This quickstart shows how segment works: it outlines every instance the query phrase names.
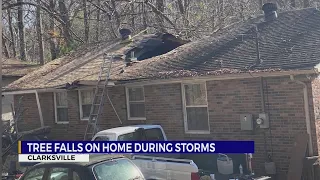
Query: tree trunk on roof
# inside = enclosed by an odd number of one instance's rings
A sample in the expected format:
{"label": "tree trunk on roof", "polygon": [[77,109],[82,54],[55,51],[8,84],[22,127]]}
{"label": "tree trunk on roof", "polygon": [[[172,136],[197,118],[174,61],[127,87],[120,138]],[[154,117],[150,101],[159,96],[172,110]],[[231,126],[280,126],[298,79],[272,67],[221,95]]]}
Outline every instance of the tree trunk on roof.
{"label": "tree trunk on roof", "polygon": [[13,30],[12,21],[11,10],[9,9],[7,9],[8,21],[8,26],[10,34],[11,39],[11,43],[10,45],[12,49],[12,53],[13,57],[16,57],[15,41],[15,38]]}
{"label": "tree trunk on roof", "polygon": [[36,28],[38,41],[39,51],[39,61],[40,65],[44,65],[44,50],[43,41],[42,28],[42,24],[41,11],[40,4],[41,0],[37,0],[38,6],[36,9]]}
{"label": "tree trunk on roof", "polygon": [[71,47],[72,43],[72,39],[70,31],[71,26],[69,16],[68,11],[65,4],[65,0],[59,0],[58,4],[61,18],[63,22],[62,27],[63,27],[63,31],[65,42],[67,46],[67,47]]}
{"label": "tree trunk on roof", "polygon": [[[56,38],[54,34],[56,33],[55,29],[54,18],[53,16],[49,16],[49,29],[51,30],[49,30],[51,34],[50,35],[51,37],[49,41],[50,47],[51,59],[53,60],[57,58],[59,53],[59,48],[57,43],[56,42]],[[49,2],[49,6],[51,11],[54,12],[55,8],[55,0],[50,0]]]}
{"label": "tree trunk on roof", "polygon": [[[18,6],[18,26],[20,49],[20,58],[22,61],[26,61],[26,55],[25,38],[24,24],[23,19],[23,6],[22,4]],[[17,0],[17,3],[23,3],[23,0]]]}
{"label": "tree trunk on roof", "polygon": [[85,43],[88,43],[89,39],[89,26],[88,17],[87,4],[87,0],[82,0],[83,7],[84,19],[84,37],[85,37],[84,39]]}

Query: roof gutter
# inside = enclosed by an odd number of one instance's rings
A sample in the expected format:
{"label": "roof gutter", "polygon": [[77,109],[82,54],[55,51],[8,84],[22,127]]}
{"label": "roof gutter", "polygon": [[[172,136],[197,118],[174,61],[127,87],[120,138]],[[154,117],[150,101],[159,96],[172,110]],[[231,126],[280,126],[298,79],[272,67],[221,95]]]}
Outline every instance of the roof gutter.
{"label": "roof gutter", "polygon": [[313,148],[311,130],[311,122],[310,117],[309,104],[308,91],[306,83],[303,82],[295,79],[294,76],[295,75],[290,75],[290,79],[294,82],[298,84],[304,85],[303,86],[304,103],[305,115],[306,116],[305,119],[306,123],[307,131],[309,138],[308,148],[309,152],[309,156],[313,156]]}
{"label": "roof gutter", "polygon": [[28,90],[24,90],[14,91],[16,90],[10,91],[3,91],[3,93],[1,94],[6,95],[14,95],[27,94],[31,94],[35,93],[35,91],[39,93],[44,92],[54,92],[61,91],[63,90],[52,88],[47,88],[43,89],[38,89]]}
{"label": "roof gutter", "polygon": [[[66,90],[66,89],[49,88],[45,88],[41,89],[35,89],[19,90],[3,91],[2,94],[5,95],[12,95],[27,94],[31,94],[35,92],[33,91],[37,91],[38,93],[47,92],[60,92]],[[97,85],[97,81],[80,81],[79,83],[80,85],[91,86],[95,86]],[[115,82],[113,81],[109,81],[107,86],[115,86]]]}

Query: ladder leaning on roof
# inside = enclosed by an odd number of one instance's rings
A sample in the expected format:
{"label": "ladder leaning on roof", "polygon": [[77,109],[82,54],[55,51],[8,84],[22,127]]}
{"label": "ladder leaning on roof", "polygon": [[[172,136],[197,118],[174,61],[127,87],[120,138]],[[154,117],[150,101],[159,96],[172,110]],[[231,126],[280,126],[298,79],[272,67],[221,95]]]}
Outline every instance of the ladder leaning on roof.
{"label": "ladder leaning on roof", "polygon": [[[104,54],[102,64],[100,68],[100,72],[98,77],[98,81],[96,86],[92,103],[89,118],[84,137],[84,140],[90,140],[94,136],[98,129],[97,125],[98,125],[99,116],[101,115],[105,99],[105,95],[107,90],[107,86],[109,81],[110,73],[113,61],[113,56],[110,57],[108,54]],[[105,80],[101,79],[105,74]]]}

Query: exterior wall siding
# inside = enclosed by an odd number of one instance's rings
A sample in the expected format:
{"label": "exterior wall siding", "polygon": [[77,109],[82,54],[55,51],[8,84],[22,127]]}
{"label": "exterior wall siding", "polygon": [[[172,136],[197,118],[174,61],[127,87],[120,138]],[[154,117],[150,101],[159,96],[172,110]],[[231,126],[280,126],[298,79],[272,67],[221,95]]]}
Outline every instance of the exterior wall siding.
{"label": "exterior wall siding", "polygon": [[[146,121],[127,120],[126,101],[125,86],[109,87],[109,94],[111,99],[120,118],[124,125],[141,124],[158,124],[162,126],[170,140],[254,140],[256,145],[253,164],[255,168],[256,173],[263,173],[266,159],[266,153],[271,154],[273,159],[276,163],[278,172],[284,177],[288,169],[291,152],[295,136],[300,133],[306,132],[303,93],[303,86],[290,81],[289,77],[281,78],[269,78],[264,80],[264,85],[266,109],[270,117],[270,130],[258,129],[254,131],[241,131],[239,114],[248,113],[253,114],[255,119],[262,110],[260,87],[260,79],[256,78],[241,80],[207,81],[208,110],[209,114],[210,134],[186,134],[184,130],[183,109],[180,83],[159,85],[144,85],[146,114]],[[41,93],[40,98],[45,124],[53,127],[51,137],[54,139],[62,139],[69,140],[73,139],[82,140],[86,125],[86,121],[80,121],[78,91],[68,91],[69,120],[69,124],[55,124],[54,113],[53,93]],[[24,128],[29,129],[40,124],[38,112],[34,94],[28,94],[24,100],[23,104],[29,106],[23,117]],[[317,86],[307,81],[309,89],[311,127],[315,154],[318,152],[319,122],[316,127],[314,112],[313,103],[317,107],[318,102],[311,97],[317,95],[313,89]],[[116,127],[121,125],[109,102],[106,101],[100,124],[101,129]]]}

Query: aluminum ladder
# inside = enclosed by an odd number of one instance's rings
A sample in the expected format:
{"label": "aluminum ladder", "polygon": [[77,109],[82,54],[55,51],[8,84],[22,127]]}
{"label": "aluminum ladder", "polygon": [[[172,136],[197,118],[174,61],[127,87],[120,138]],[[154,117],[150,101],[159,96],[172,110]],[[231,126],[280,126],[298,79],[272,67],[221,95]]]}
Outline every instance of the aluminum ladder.
{"label": "aluminum ladder", "polygon": [[[94,96],[91,107],[89,118],[84,137],[84,141],[89,140],[91,140],[95,134],[96,134],[98,129],[97,125],[98,125],[99,116],[101,115],[105,99],[105,95],[107,90],[107,86],[109,81],[110,73],[112,66],[113,60],[113,56],[109,56],[108,54],[104,54],[102,64],[100,68],[100,71],[97,84],[95,90]],[[105,80],[102,80],[102,78],[106,73]]]}

